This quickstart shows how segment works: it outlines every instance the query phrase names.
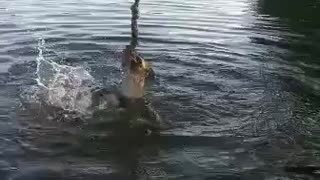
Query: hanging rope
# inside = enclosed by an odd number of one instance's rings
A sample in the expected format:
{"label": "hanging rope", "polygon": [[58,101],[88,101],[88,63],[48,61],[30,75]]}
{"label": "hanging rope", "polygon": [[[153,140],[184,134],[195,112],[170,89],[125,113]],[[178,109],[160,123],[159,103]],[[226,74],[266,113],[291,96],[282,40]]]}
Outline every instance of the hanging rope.
{"label": "hanging rope", "polygon": [[140,0],[135,0],[134,4],[131,7],[132,18],[131,19],[131,44],[130,42],[131,49],[135,49],[138,44],[138,26],[137,21],[139,17],[139,4]]}

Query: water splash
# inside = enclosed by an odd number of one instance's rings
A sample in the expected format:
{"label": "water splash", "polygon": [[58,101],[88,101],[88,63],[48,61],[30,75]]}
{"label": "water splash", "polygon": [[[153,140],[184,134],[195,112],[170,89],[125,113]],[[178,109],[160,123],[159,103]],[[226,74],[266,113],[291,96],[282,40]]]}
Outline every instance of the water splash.
{"label": "water splash", "polygon": [[40,77],[39,74],[41,61],[44,61],[43,52],[42,48],[40,47],[44,45],[45,41],[44,39],[39,39],[38,42],[38,46],[37,48],[39,52],[37,59],[36,57],[37,63],[37,70],[36,68],[37,79],[36,77],[37,84],[42,86],[45,87],[42,83],[41,85],[41,81],[39,77]]}
{"label": "water splash", "polygon": [[86,114],[90,113],[89,109],[92,103],[92,95],[91,90],[95,83],[94,78],[82,67],[76,67],[64,65],[61,65],[53,61],[45,59],[43,55],[45,48],[45,39],[39,39],[38,46],[39,53],[37,58],[37,62],[36,77],[37,87],[32,97],[37,97],[42,103],[65,110],[78,112],[81,114]]}

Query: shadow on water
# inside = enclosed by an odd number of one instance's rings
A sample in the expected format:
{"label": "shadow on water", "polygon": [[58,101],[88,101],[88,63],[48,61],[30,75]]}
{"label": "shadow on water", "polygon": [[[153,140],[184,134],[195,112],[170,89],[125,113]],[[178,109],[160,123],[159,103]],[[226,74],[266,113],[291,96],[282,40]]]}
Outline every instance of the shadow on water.
{"label": "shadow on water", "polygon": [[[276,26],[280,26],[279,31],[273,31],[279,34],[278,40],[263,38],[252,38],[252,41],[259,44],[278,47],[280,49],[271,49],[270,53],[279,57],[283,64],[287,65],[285,70],[283,66],[278,68],[278,72],[283,73],[281,78],[284,82],[284,89],[292,91],[301,95],[305,94],[318,96],[317,100],[319,101],[320,83],[319,79],[320,75],[320,54],[319,50],[320,46],[320,2],[316,0],[305,1],[293,0],[258,0],[257,12],[261,15],[266,15],[280,19],[275,21]],[[267,31],[272,32],[272,22],[269,27],[268,24],[260,23],[256,25],[261,29],[265,29]]]}
{"label": "shadow on water", "polygon": [[[259,0],[257,4],[257,13],[262,16],[268,15],[279,19],[276,20],[271,20],[271,24],[260,22],[255,24],[258,28],[266,30],[267,34],[270,32],[277,33],[279,37],[271,38],[252,37],[252,42],[257,44],[266,45],[268,52],[271,56],[274,55],[275,57],[273,61],[279,60],[278,64],[284,64],[284,66],[277,66],[275,70],[271,74],[277,74],[281,81],[283,82],[282,87],[284,91],[289,91],[306,98],[311,98],[313,103],[319,106],[320,90],[320,54],[319,50],[320,46],[320,2],[316,0],[305,1],[293,0]],[[274,29],[277,25],[280,29]],[[276,48],[271,48],[275,46]]]}
{"label": "shadow on water", "polygon": [[272,16],[282,18],[286,20],[288,22],[292,29],[299,31],[299,29],[303,29],[307,30],[307,28],[318,28],[320,27],[320,23],[317,18],[319,18],[320,14],[320,2],[317,0],[302,1],[296,0],[259,0],[258,3],[258,12],[261,14],[268,14]]}
{"label": "shadow on water", "polygon": [[[296,126],[290,127],[294,129],[301,128],[299,134],[296,138],[297,142],[302,144],[304,151],[297,153],[285,169],[286,171],[307,174],[312,174],[319,170],[320,138],[319,128],[320,128],[319,116],[320,98],[320,54],[319,50],[320,46],[320,1],[316,0],[305,1],[295,0],[258,0],[256,10],[259,16],[265,17],[265,19],[257,22],[255,25],[259,30],[266,30],[258,36],[250,38],[252,42],[263,46],[267,49],[268,55],[262,60],[269,60],[266,63],[269,78],[275,80],[274,84],[278,84],[283,92],[291,95],[294,100],[290,122]],[[268,34],[278,34],[272,37]],[[272,60],[267,57],[272,55]],[[267,33],[267,37],[262,35]],[[272,64],[276,67],[271,68]]]}

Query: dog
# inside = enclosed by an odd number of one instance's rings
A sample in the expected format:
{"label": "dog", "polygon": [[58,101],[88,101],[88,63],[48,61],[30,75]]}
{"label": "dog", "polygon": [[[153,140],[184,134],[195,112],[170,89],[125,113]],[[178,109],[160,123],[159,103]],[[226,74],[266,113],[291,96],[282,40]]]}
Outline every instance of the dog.
{"label": "dog", "polygon": [[122,51],[122,59],[121,63],[123,74],[122,81],[119,88],[115,91],[112,92],[104,89],[98,89],[94,94],[93,98],[95,98],[96,105],[99,104],[100,108],[98,109],[112,109],[116,108],[121,110],[122,118],[131,121],[133,126],[138,126],[142,124],[148,127],[148,130],[153,129],[159,129],[162,125],[162,121],[158,113],[153,108],[149,102],[144,98],[146,81],[151,80],[155,78],[155,74],[152,68],[150,63],[145,61],[136,51],[129,46],[125,46],[127,47]]}

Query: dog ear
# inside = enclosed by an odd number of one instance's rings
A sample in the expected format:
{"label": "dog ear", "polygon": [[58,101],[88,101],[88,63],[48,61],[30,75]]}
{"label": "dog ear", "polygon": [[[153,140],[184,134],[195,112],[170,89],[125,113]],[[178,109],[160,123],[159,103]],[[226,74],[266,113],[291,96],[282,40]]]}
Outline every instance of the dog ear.
{"label": "dog ear", "polygon": [[136,56],[135,56],[138,63],[140,63],[143,67],[145,70],[146,66],[146,62],[145,61],[140,55],[136,54]]}
{"label": "dog ear", "polygon": [[146,79],[150,80],[154,80],[155,78],[155,73],[152,67],[151,68],[151,64],[149,62],[145,62],[145,67]]}

